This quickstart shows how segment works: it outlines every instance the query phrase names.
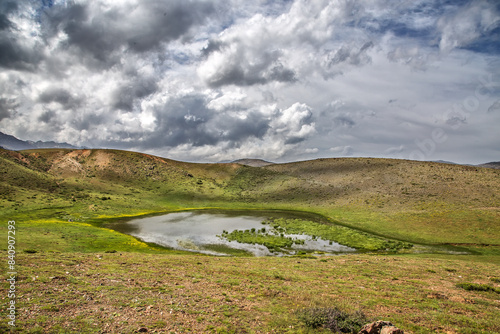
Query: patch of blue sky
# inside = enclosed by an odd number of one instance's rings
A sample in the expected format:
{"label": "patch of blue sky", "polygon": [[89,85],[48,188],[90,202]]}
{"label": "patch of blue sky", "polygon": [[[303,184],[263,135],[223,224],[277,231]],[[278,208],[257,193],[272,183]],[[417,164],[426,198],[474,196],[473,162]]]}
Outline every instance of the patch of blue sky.
{"label": "patch of blue sky", "polygon": [[177,63],[182,65],[189,64],[192,62],[192,58],[187,54],[183,52],[176,52],[172,55],[172,59]]}
{"label": "patch of blue sky", "polygon": [[39,2],[40,6],[36,9],[34,16],[35,19],[37,23],[41,23],[41,18],[43,13],[44,14],[46,11],[54,6],[54,0],[42,0]]}
{"label": "patch of blue sky", "polygon": [[484,34],[472,42],[462,47],[464,49],[480,53],[491,54],[497,55],[500,54],[500,26]]}

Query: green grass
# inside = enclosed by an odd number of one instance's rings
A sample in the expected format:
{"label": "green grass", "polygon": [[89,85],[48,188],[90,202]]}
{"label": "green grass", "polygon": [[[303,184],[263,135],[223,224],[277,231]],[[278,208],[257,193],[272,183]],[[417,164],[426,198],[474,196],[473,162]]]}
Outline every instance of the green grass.
{"label": "green grass", "polygon": [[[469,282],[488,284],[490,275],[500,277],[499,267],[476,260],[482,256],[471,256],[363,255],[335,256],[312,259],[295,258],[215,257],[199,255],[153,254],[133,252],[103,253],[57,253],[44,251],[33,254],[20,253],[17,258],[18,267],[19,315],[16,332],[27,333],[38,328],[42,332],[75,332],[96,333],[106,330],[110,332],[133,332],[142,327],[152,331],[154,327],[165,332],[204,332],[209,328],[239,332],[313,333],[299,315],[303,310],[336,308],[350,314],[360,309],[369,319],[384,319],[407,331],[417,334],[439,331],[461,333],[490,333],[499,331],[498,293],[490,291],[468,291],[458,287],[458,283]],[[8,330],[2,318],[0,330]]]}
{"label": "green grass", "polygon": [[236,241],[240,243],[254,244],[258,244],[262,245],[266,247],[272,252],[279,252],[283,251],[290,250],[294,244],[302,244],[301,240],[294,240],[293,238],[280,235],[269,234],[268,232],[245,230],[236,230],[229,233],[223,233],[220,237],[225,239],[229,241]]}
{"label": "green grass", "polygon": [[269,228],[246,230],[236,230],[229,233],[225,230],[220,237],[230,241],[236,241],[241,243],[258,244],[265,246],[272,252],[288,252],[292,249],[294,245],[300,245],[304,244],[304,240],[286,236],[292,234],[307,235],[315,239],[319,238],[363,251],[397,251],[401,249],[409,249],[413,247],[412,244],[399,241],[394,241],[371,235],[367,233],[332,224],[324,219],[322,223],[308,220],[284,218],[275,218],[264,221],[263,224],[269,226]]}
{"label": "green grass", "polygon": [[[56,253],[67,252],[81,252],[85,253],[104,252],[126,252],[163,253],[179,253],[155,245],[142,242],[131,236],[119,233],[110,229],[102,228],[97,228],[91,224],[78,222],[71,222],[55,219],[50,220],[46,219],[31,221],[16,221],[16,229],[17,251],[27,253],[50,252]],[[0,231],[6,234],[6,225],[0,227]]]}
{"label": "green grass", "polygon": [[[143,327],[166,332],[247,332],[314,333],[297,316],[297,310],[336,308],[347,312],[362,311],[371,319],[385,319],[412,333],[446,332],[463,333],[499,333],[498,286],[500,258],[500,172],[490,169],[388,159],[325,159],[257,168],[228,164],[191,164],[130,152],[110,150],[39,150],[16,153],[0,149],[0,221],[16,220],[19,308],[18,326],[12,332],[29,333],[134,332]],[[203,208],[230,210],[293,210],[301,217],[297,222],[284,217],[281,227],[289,233],[302,232],[366,249],[381,249],[411,243],[423,243],[413,248],[423,254],[360,254],[335,257],[255,258],[236,250],[231,258],[186,254],[143,243],[133,238],[102,227],[105,223],[144,215]],[[222,245],[210,245],[211,250],[229,251]],[[3,317],[0,332],[9,330]],[[6,234],[6,224],[0,224],[0,234]],[[449,255],[451,248],[458,254]],[[477,291],[485,286],[489,291]],[[388,238],[396,241],[386,244]]]}
{"label": "green grass", "polygon": [[388,240],[355,230],[332,224],[327,224],[298,219],[286,219],[280,218],[267,222],[276,229],[279,228],[283,229],[284,233],[291,234],[306,234],[312,236],[339,243],[343,245],[355,248],[361,250],[375,251],[376,250],[385,250],[394,251],[405,248],[410,248],[414,245],[402,242]]}

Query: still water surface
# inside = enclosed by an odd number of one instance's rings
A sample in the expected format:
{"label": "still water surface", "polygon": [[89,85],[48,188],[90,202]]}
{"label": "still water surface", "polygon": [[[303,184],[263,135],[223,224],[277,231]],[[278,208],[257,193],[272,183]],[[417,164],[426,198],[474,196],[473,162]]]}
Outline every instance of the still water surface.
{"label": "still water surface", "polygon": [[[218,236],[224,231],[231,232],[235,230],[240,230],[269,228],[270,227],[261,223],[269,217],[283,217],[294,218],[289,214],[282,213],[258,212],[253,211],[231,212],[201,210],[172,213],[156,216],[134,219],[126,222],[109,224],[108,227],[123,233],[131,235],[141,240],[170,248],[216,255],[227,255],[227,254],[207,249],[210,245],[220,245],[249,252],[256,256],[282,256],[286,253],[271,253],[265,246],[240,243],[233,241],[228,241]],[[304,240],[304,245],[294,245],[290,255],[299,250],[318,251],[329,253],[342,253],[355,251],[355,249],[320,239],[313,240],[311,236],[303,235],[284,235]]]}

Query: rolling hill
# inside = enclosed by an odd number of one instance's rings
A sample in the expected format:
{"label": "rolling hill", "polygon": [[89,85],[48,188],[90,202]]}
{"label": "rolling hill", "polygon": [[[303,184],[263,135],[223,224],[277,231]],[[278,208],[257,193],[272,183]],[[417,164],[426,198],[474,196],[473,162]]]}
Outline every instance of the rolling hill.
{"label": "rolling hill", "polygon": [[48,214],[54,206],[61,208],[59,215],[88,220],[123,215],[133,215],[177,209],[204,207],[293,209],[319,213],[348,226],[413,242],[487,244],[500,244],[498,225],[500,218],[500,170],[438,163],[388,159],[356,158],[322,159],[283,164],[274,164],[256,168],[236,163],[204,164],[186,163],[134,152],[111,150],[40,149],[16,152],[0,149],[0,199],[4,208],[4,215],[43,209]]}
{"label": "rolling hill", "polygon": [[500,161],[496,161],[498,162],[491,162],[478,165],[478,166],[487,168],[500,169]]}
{"label": "rolling hill", "polygon": [[[500,249],[500,170],[430,162],[362,158],[323,159],[255,167],[234,163],[204,164],[186,163],[133,152],[110,150],[40,149],[16,152],[0,149],[0,217],[5,221],[15,221],[17,288],[20,292],[16,333],[176,332],[181,333],[320,333],[328,330],[307,328],[317,310],[363,311],[369,318],[390,320],[407,333],[498,333],[498,305]],[[461,250],[460,255],[448,251],[448,246],[432,246],[446,251],[437,253],[401,253],[381,252],[343,256],[277,257],[213,257],[166,250],[103,227],[102,223],[134,216],[192,208],[299,210],[318,213],[340,224],[392,238],[425,244],[454,244],[453,250]],[[0,332],[12,331],[5,320],[0,323]],[[7,235],[7,224],[1,224],[0,231]]]}

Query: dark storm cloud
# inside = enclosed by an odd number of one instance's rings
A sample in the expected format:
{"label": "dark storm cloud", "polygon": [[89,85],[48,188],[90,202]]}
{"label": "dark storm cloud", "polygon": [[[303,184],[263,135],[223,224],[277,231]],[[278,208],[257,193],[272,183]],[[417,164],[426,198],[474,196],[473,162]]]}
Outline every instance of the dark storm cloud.
{"label": "dark storm cloud", "polygon": [[79,107],[81,103],[80,99],[74,97],[68,90],[60,88],[53,87],[46,90],[39,95],[38,100],[43,103],[46,104],[53,102],[57,102],[65,109],[73,109]]}
{"label": "dark storm cloud", "polygon": [[100,8],[99,3],[73,4],[63,4],[46,9],[43,22],[46,28],[47,37],[52,37],[62,30],[67,36],[67,40],[61,42],[60,47],[74,46],[86,54],[90,55],[98,61],[113,64],[117,61],[113,53],[123,47],[137,53],[141,53],[157,49],[162,43],[178,39],[187,35],[192,27],[203,23],[214,11],[213,7],[210,3],[194,1],[183,1],[179,0],[166,2],[157,0],[140,1],[140,6],[126,5],[120,7],[115,6],[108,9]]}
{"label": "dark storm cloud", "polygon": [[293,70],[284,67],[282,63],[277,63],[271,68],[269,72],[268,79],[269,81],[286,82],[293,82],[297,81],[296,74]]}
{"label": "dark storm cloud", "polygon": [[0,30],[4,30],[10,27],[11,27],[11,23],[7,16],[1,13],[0,14]]}
{"label": "dark storm cloud", "polygon": [[139,100],[154,93],[158,89],[158,85],[153,78],[143,79],[145,78],[132,78],[128,84],[122,86],[114,92],[113,97],[113,107],[119,109],[127,111],[132,111],[134,105],[134,101]]}
{"label": "dark storm cloud", "polygon": [[0,120],[11,117],[12,113],[14,112],[17,105],[14,100],[9,99],[5,98],[0,98]]}
{"label": "dark storm cloud", "polygon": [[261,113],[254,111],[250,111],[244,119],[232,117],[218,117],[217,124],[221,124],[222,132],[221,139],[227,141],[227,140],[236,143],[240,143],[244,140],[251,137],[259,139],[262,139],[270,128],[269,123],[269,119],[264,117]]}
{"label": "dark storm cloud", "polygon": [[129,33],[127,35],[127,41],[130,47],[138,52],[146,51],[158,46],[161,42],[175,40],[185,35],[192,26],[200,24],[204,22],[206,18],[213,14],[214,9],[211,3],[201,2],[184,1],[180,0],[175,2],[171,1],[167,5],[161,1],[150,1],[145,2],[147,5],[145,13],[140,19],[149,21],[148,26],[143,26],[138,29],[134,26],[130,27]]}
{"label": "dark storm cloud", "polygon": [[7,2],[4,1],[0,2],[0,30],[5,30],[12,27],[13,25],[8,16],[9,13],[17,9],[17,4],[14,2]]}
{"label": "dark storm cloud", "polygon": [[12,37],[3,30],[0,34],[0,67],[17,69],[18,70],[34,70],[36,64],[40,63],[41,57],[35,50],[31,50],[25,46],[19,43],[17,39]]}
{"label": "dark storm cloud", "polygon": [[209,40],[207,45],[206,47],[202,49],[202,55],[206,57],[212,53],[218,51],[222,50],[221,49],[224,45],[224,43],[220,41],[211,39],[213,40]]}
{"label": "dark storm cloud", "polygon": [[168,146],[173,147],[179,145],[188,143],[194,146],[211,145],[216,144],[218,140],[217,135],[213,130],[208,129],[206,125],[214,115],[212,111],[207,108],[205,99],[200,96],[193,95],[174,99],[170,101],[156,110],[157,130],[153,133],[142,143],[144,147],[151,148]]}
{"label": "dark storm cloud", "polygon": [[232,115],[224,113],[218,113],[206,106],[208,102],[204,96],[200,95],[188,95],[171,100],[156,110],[156,117],[158,126],[154,133],[150,133],[143,138],[141,145],[145,148],[159,148],[167,146],[172,147],[184,144],[190,144],[196,147],[207,145],[215,145],[220,142],[225,141],[231,141],[233,146],[237,146],[246,139],[251,137],[260,139],[265,135],[269,128],[269,124],[270,120],[257,111],[249,111],[245,118],[236,117]]}
{"label": "dark storm cloud", "polygon": [[292,136],[292,137],[286,139],[284,143],[286,144],[284,145],[292,145],[297,144],[304,141],[307,138],[301,137]]}
{"label": "dark storm cloud", "polygon": [[284,66],[280,60],[282,56],[282,52],[278,50],[272,51],[261,51],[257,57],[250,56],[245,54],[244,45],[238,45],[236,52],[225,55],[229,58],[220,67],[216,72],[210,74],[206,79],[207,84],[212,88],[216,88],[229,85],[242,86],[262,85],[272,81],[283,82],[293,82],[297,81],[295,72],[291,69]]}
{"label": "dark storm cloud", "polygon": [[108,59],[109,55],[120,45],[120,33],[114,30],[115,26],[111,24],[112,16],[110,13],[90,19],[88,4],[73,4],[69,6],[54,6],[46,12],[48,24],[51,28],[53,35],[58,34],[60,30],[67,35],[67,40],[62,43],[61,47],[74,46],[78,47],[80,51],[91,55],[97,60],[104,62]]}
{"label": "dark storm cloud", "polygon": [[10,15],[15,15],[18,9],[18,3],[11,1],[0,1],[0,67],[6,68],[10,68],[18,70],[33,70],[36,64],[40,62],[41,56],[36,52],[38,51],[23,44],[23,41],[21,37],[16,35],[17,28],[10,18]]}
{"label": "dark storm cloud", "polygon": [[18,4],[14,1],[7,1],[1,0],[0,3],[0,30],[4,30],[13,26],[13,25],[9,18],[9,14],[10,14],[18,9]]}
{"label": "dark storm cloud", "polygon": [[41,122],[48,123],[52,123],[52,120],[56,117],[56,113],[52,110],[48,110],[43,113],[43,114],[38,117],[38,120]]}
{"label": "dark storm cloud", "polygon": [[80,115],[75,115],[72,121],[72,127],[80,131],[85,130],[89,131],[103,124],[108,124],[112,122],[112,118],[108,116],[91,113],[92,114]]}

